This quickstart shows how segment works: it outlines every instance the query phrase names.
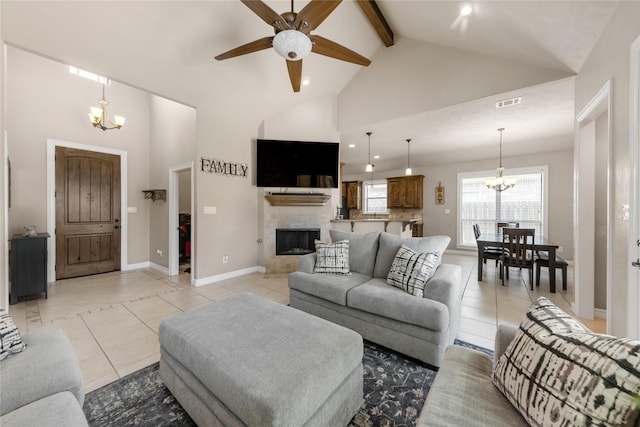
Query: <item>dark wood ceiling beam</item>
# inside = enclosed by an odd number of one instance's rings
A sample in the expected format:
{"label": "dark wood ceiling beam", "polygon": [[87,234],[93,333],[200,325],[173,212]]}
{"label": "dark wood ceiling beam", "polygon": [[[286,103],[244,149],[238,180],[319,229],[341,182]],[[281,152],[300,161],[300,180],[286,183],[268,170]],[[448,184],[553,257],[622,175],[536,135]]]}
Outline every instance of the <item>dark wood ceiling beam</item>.
{"label": "dark wood ceiling beam", "polygon": [[389,47],[394,45],[394,37],[393,32],[379,8],[375,0],[357,0],[357,2],[386,46]]}

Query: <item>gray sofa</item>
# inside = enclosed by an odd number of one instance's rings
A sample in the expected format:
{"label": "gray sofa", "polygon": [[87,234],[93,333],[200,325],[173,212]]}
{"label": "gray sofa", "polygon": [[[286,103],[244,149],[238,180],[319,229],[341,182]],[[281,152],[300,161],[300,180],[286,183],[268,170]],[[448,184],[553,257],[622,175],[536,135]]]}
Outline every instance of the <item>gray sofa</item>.
{"label": "gray sofa", "polygon": [[425,286],[423,298],[418,298],[400,289],[387,284],[386,279],[398,249],[404,244],[417,252],[438,252],[442,254],[450,241],[449,236],[438,236],[418,238],[403,238],[391,234],[378,232],[362,234],[330,230],[331,241],[349,240],[349,253],[350,275],[314,273],[315,254],[300,256],[299,271],[290,274],[288,279],[291,306],[356,331],[366,339],[420,360],[434,366],[439,366],[446,347],[454,341],[459,328],[462,290],[461,267],[437,262],[437,269]]}
{"label": "gray sofa", "polygon": [[0,423],[3,427],[18,426],[52,426],[79,427],[88,425],[82,410],[84,399],[84,387],[79,365],[74,349],[60,328],[42,328],[22,337],[26,347],[22,352],[10,356],[0,362]]}
{"label": "gray sofa", "polygon": [[[427,399],[417,422],[418,427],[480,426],[505,427],[527,426],[528,424],[516,409],[493,383],[491,378],[493,366],[491,358],[484,353],[456,345],[447,348],[443,361],[428,394]],[[504,325],[499,325],[496,335],[494,357],[494,361],[498,360],[515,336],[518,328]]]}

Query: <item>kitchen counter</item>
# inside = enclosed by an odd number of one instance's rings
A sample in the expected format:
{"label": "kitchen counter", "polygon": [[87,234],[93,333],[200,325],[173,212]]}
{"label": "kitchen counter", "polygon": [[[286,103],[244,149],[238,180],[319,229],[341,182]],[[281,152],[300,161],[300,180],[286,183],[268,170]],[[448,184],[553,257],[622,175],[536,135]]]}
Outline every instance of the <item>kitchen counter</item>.
{"label": "kitchen counter", "polygon": [[422,219],[415,218],[409,219],[374,218],[363,218],[361,219],[335,219],[330,221],[333,229],[362,233],[366,233],[374,231],[382,231],[406,237],[412,237],[412,225],[415,223],[421,223]]}

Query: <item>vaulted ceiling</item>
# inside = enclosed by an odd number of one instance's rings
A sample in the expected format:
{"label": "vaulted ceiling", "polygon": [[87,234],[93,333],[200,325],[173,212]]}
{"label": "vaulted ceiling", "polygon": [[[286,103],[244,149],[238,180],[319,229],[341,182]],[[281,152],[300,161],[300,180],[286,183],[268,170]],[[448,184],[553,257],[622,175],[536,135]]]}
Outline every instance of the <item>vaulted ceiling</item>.
{"label": "vaulted ceiling", "polygon": [[[2,0],[2,32],[4,42],[105,75],[121,82],[191,105],[199,105],[204,97],[220,100],[220,107],[230,111],[244,111],[248,120],[259,120],[293,105],[328,93],[339,95],[363,70],[360,66],[317,55],[304,59],[303,74],[311,76],[311,84],[296,94],[292,92],[284,60],[270,49],[223,61],[215,61],[214,56],[237,46],[272,34],[272,29],[238,0],[187,1],[18,1]],[[525,64],[569,77],[578,73],[618,5],[616,1],[470,1],[474,12],[464,19],[459,16],[460,1],[378,0],[378,5],[394,32],[396,41],[409,40]],[[401,145],[406,138],[412,138],[412,153],[441,161],[451,161],[443,152],[477,156],[492,150],[488,157],[494,156],[498,135],[494,128],[496,111],[486,106],[511,96],[521,96],[528,101],[504,114],[505,145],[523,141],[539,140],[538,150],[562,149],[573,130],[573,80],[568,78],[507,93],[496,93],[398,117],[378,118],[367,126],[375,135],[377,153],[387,160],[404,159],[406,145]],[[355,1],[344,0],[314,32],[341,44],[373,60],[383,54],[384,45]],[[342,159],[347,163],[361,161],[361,149],[364,142],[364,126],[340,127],[343,146]],[[292,5],[289,1],[265,0],[277,12],[288,11]],[[295,11],[303,8],[309,1],[294,2]],[[402,63],[398,65],[394,78],[402,79]],[[361,148],[348,150],[347,143],[357,143]],[[512,154],[526,154],[526,150],[514,148]]]}

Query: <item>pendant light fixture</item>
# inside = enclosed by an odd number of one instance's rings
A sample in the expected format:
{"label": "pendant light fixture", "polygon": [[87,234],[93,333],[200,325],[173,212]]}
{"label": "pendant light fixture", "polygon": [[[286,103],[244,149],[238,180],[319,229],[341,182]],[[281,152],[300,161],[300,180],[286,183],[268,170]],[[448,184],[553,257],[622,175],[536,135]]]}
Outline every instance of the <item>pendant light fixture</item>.
{"label": "pendant light fixture", "polygon": [[496,191],[501,192],[510,188],[516,185],[517,180],[513,177],[503,177],[504,167],[502,167],[502,133],[506,128],[499,128],[498,130],[500,133],[500,143],[499,166],[497,169],[497,174],[495,178],[489,178],[485,180],[485,184],[487,188],[493,189]]}
{"label": "pendant light fixture", "polygon": [[371,136],[372,132],[366,132],[366,133],[368,137],[368,162],[365,169],[365,172],[373,172],[374,166],[371,162]]}
{"label": "pendant light fixture", "polygon": [[412,175],[412,170],[410,164],[410,145],[411,139],[407,139],[406,142],[407,140],[407,167],[405,173],[406,176],[408,176]]}
{"label": "pendant light fixture", "polygon": [[114,115],[112,122],[108,117],[107,112],[107,106],[109,103],[105,98],[105,84],[102,84],[102,97],[99,101],[100,107],[96,107],[94,106],[90,107],[89,117],[93,126],[104,131],[114,129],[120,129],[124,124],[125,120],[124,116]]}

